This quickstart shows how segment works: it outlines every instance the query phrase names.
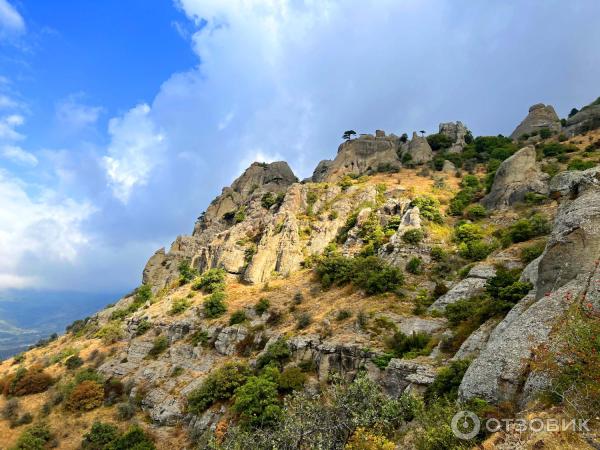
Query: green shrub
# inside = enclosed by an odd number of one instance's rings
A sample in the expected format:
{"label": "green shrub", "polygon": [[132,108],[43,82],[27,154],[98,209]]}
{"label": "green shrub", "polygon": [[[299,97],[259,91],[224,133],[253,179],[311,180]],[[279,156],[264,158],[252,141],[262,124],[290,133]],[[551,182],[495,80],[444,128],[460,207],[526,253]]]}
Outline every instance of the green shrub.
{"label": "green shrub", "polygon": [[348,310],[344,309],[341,310],[336,313],[336,320],[339,321],[343,321],[351,317],[352,317],[352,312]]}
{"label": "green shrub", "polygon": [[266,312],[267,312],[270,306],[270,303],[268,299],[263,297],[264,298],[259,299],[259,300],[254,307],[255,312],[260,316],[261,316]]}
{"label": "green shrub", "polygon": [[544,144],[539,145],[538,148],[542,153],[546,157],[556,157],[561,155],[567,153],[573,152],[578,150],[576,146],[567,145],[556,142],[549,142]]}
{"label": "green shrub", "polygon": [[197,331],[193,333],[190,337],[190,341],[193,346],[202,345],[202,346],[206,346],[209,342],[209,337],[207,332],[203,330],[197,330]]}
{"label": "green shrub", "polygon": [[76,355],[73,355],[65,360],[65,367],[69,370],[73,370],[78,368],[82,366],[84,362],[83,359]]}
{"label": "green shrub", "polygon": [[122,421],[127,421],[134,417],[136,410],[135,406],[130,402],[126,402],[117,404],[115,416],[117,420]]}
{"label": "green shrub", "polygon": [[280,390],[286,393],[296,390],[302,389],[306,381],[307,375],[298,367],[289,367],[284,370],[281,374],[278,381],[278,386]]}
{"label": "green shrub", "polygon": [[169,345],[169,341],[167,336],[157,336],[153,342],[153,347],[149,350],[148,355],[149,358],[155,359],[161,354],[168,349]]}
{"label": "green shrub", "polygon": [[43,423],[39,423],[30,427],[21,434],[14,445],[9,450],[43,450],[47,449],[49,444],[54,440],[54,436],[47,424]]}
{"label": "green shrub", "polygon": [[521,249],[520,258],[525,264],[527,264],[534,260],[542,254],[545,248],[545,242],[539,242],[523,248]]}
{"label": "green shrub", "polygon": [[472,241],[464,242],[459,245],[458,251],[460,256],[469,260],[475,261],[479,261],[484,259],[492,252],[496,249],[496,245],[493,243],[484,242],[483,240],[474,240]]}
{"label": "green shrub", "polygon": [[447,257],[447,252],[441,247],[432,247],[431,250],[430,254],[431,258],[435,261],[442,261],[446,259]]}
{"label": "green shrub", "polygon": [[450,365],[439,370],[432,384],[428,386],[424,396],[425,402],[429,404],[436,399],[444,397],[452,402],[458,398],[458,389],[466,371],[470,364],[470,360],[457,360],[450,362]]}
{"label": "green shrub", "polygon": [[532,192],[527,192],[525,195],[524,200],[526,204],[531,205],[538,205],[542,204],[548,200],[548,197],[545,195]]}
{"label": "green shrub", "polygon": [[551,229],[551,227],[547,219],[541,214],[533,214],[532,217],[520,219],[508,227],[506,234],[506,238],[511,242],[516,243],[526,241],[532,238],[548,234]]}
{"label": "green shrub", "polygon": [[81,383],[85,381],[93,381],[98,383],[103,384],[105,380],[103,376],[93,368],[85,368],[78,371],[75,375],[74,379],[74,383],[77,384]]}
{"label": "green shrub", "polygon": [[233,410],[240,415],[240,421],[243,426],[254,427],[262,427],[273,424],[277,421],[281,414],[281,409],[279,402],[277,387],[276,383],[264,377],[257,377],[253,376],[248,378],[247,382],[236,390]]}
{"label": "green shrub", "polygon": [[94,422],[89,432],[83,436],[83,439],[81,443],[81,450],[104,450],[119,437],[119,432],[116,426],[106,423],[98,422]]}
{"label": "green shrub", "polygon": [[267,192],[262,196],[261,201],[261,205],[266,209],[270,209],[273,205],[277,205],[279,207],[283,201],[285,196],[285,194],[276,194],[272,192]]}
{"label": "green shrub", "polygon": [[465,217],[471,220],[478,220],[487,217],[487,211],[485,207],[481,205],[477,204],[478,205],[472,205],[466,208],[465,215]]}
{"label": "green shrub", "polygon": [[451,147],[453,143],[453,141],[450,137],[445,134],[438,133],[436,134],[432,134],[427,136],[427,140],[432,150],[436,151],[441,150],[447,149]]}
{"label": "green shrub", "polygon": [[196,415],[200,415],[217,401],[224,401],[230,399],[236,390],[246,382],[250,374],[250,368],[244,363],[233,362],[226,364],[210,373],[199,387],[190,393],[188,397],[187,408],[189,412]]}
{"label": "green shrub", "polygon": [[286,340],[281,338],[276,341],[268,346],[266,350],[261,354],[257,360],[257,368],[261,369],[271,363],[275,363],[281,367],[291,356],[291,351],[288,344]]}
{"label": "green shrub", "polygon": [[186,284],[193,280],[197,275],[197,270],[191,267],[188,259],[180,262],[178,266],[179,276],[179,281],[180,285]]}
{"label": "green shrub", "polygon": [[423,269],[422,268],[423,260],[419,257],[412,257],[408,262],[406,265],[406,271],[412,274],[416,275],[422,273]]}
{"label": "green shrub", "polygon": [[567,165],[567,170],[572,171],[586,170],[596,166],[596,162],[592,161],[585,161],[576,158],[569,162],[568,167]]}
{"label": "green shrub", "polygon": [[179,298],[181,299],[177,299],[173,300],[170,310],[168,312],[169,315],[176,315],[180,314],[189,308],[190,304],[188,300],[184,298]]}
{"label": "green shrub", "polygon": [[225,279],[226,273],[224,269],[218,268],[214,268],[208,270],[201,275],[192,285],[192,289],[197,290],[201,290],[207,293],[213,293],[219,291],[223,291],[225,288]]}
{"label": "green shrub", "polygon": [[433,197],[429,196],[421,196],[413,199],[411,203],[412,206],[417,206],[421,217],[427,220],[435,223],[442,224],[444,220],[439,209],[440,205],[439,201]]}
{"label": "green shrub", "polygon": [[146,319],[142,319],[138,324],[135,332],[136,336],[140,336],[146,333],[152,326],[150,322]]}
{"label": "green shrub", "polygon": [[305,312],[299,315],[297,319],[297,324],[296,326],[298,330],[304,329],[308,327],[312,322],[312,318],[310,314]]}
{"label": "green shrub", "polygon": [[387,346],[393,351],[395,356],[400,358],[403,357],[412,357],[420,355],[430,342],[431,336],[423,332],[414,332],[408,336],[400,331],[396,331],[391,337],[387,339]]}
{"label": "green shrub", "polygon": [[546,128],[542,128],[541,130],[540,128],[540,137],[543,139],[547,139],[551,137],[552,136],[552,132],[550,129]]}
{"label": "green shrub", "polygon": [[100,338],[104,344],[109,345],[114,343],[118,341],[124,337],[124,332],[122,327],[122,323],[116,320],[113,320],[104,326],[96,333],[96,337]]}
{"label": "green shrub", "polygon": [[204,300],[203,305],[204,314],[208,318],[215,318],[219,317],[224,314],[227,310],[227,306],[224,302],[226,298],[226,294],[221,291],[216,291],[211,294],[208,298]]}
{"label": "green shrub", "polygon": [[480,240],[484,237],[484,233],[480,226],[475,224],[469,223],[461,223],[455,227],[453,237],[456,242],[463,243]]}
{"label": "green shrub", "polygon": [[416,229],[410,229],[405,232],[402,236],[403,241],[407,243],[412,245],[416,245],[420,243],[423,239],[424,237],[424,233],[419,229],[414,228]]}
{"label": "green shrub", "polygon": [[129,428],[127,432],[121,434],[114,425],[95,422],[92,427],[89,433],[85,435],[81,443],[81,450],[155,450],[155,446],[152,440],[138,425],[134,425]]}
{"label": "green shrub", "polygon": [[242,323],[246,321],[247,319],[246,314],[244,310],[238,310],[231,314],[229,321],[229,325],[234,325]]}

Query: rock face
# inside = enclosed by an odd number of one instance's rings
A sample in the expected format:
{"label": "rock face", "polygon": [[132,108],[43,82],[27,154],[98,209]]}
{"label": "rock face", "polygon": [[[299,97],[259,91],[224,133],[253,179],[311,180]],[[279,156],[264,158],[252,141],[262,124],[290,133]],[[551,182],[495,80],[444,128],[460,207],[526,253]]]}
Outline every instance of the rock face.
{"label": "rock face", "polygon": [[591,104],[585,107],[580,111],[571,117],[567,119],[567,123],[564,130],[566,135],[571,137],[575,135],[599,128],[600,128],[600,98]]}
{"label": "rock face", "polygon": [[325,181],[327,177],[328,172],[333,162],[332,160],[321,160],[318,164],[313,173],[310,181],[317,183]]}
{"label": "rock face", "polygon": [[416,132],[413,132],[412,138],[408,144],[405,154],[410,155],[410,161],[415,164],[423,164],[428,162],[433,159],[433,152],[426,138],[421,136],[418,136]]}
{"label": "rock face", "polygon": [[507,159],[503,161],[496,173],[492,187],[489,194],[484,197],[481,202],[487,209],[502,209],[524,200],[526,193],[531,192],[542,194],[548,194],[547,182],[548,176],[539,169],[536,160],[536,152],[534,146],[528,146],[523,148]]}
{"label": "rock face", "polygon": [[346,141],[339,146],[336,158],[331,162],[324,162],[320,163],[313,177],[313,181],[335,181],[347,174],[351,174],[360,175],[381,170],[390,170],[394,168],[400,168],[400,162],[398,156],[399,137],[392,135],[387,136],[380,129],[376,136],[368,134],[363,134],[359,138]]}
{"label": "rock face", "polygon": [[[600,287],[596,281],[600,273],[597,261],[600,249],[600,170],[595,168],[584,171],[560,174],[551,181],[551,190],[557,198],[563,198],[544,252],[540,258],[529,264],[523,276],[536,283],[536,288],[518,303],[492,333],[485,348],[468,369],[460,387],[459,393],[462,399],[481,397],[491,402],[514,401],[524,406],[544,385],[544,373],[530,373],[529,363],[537,346],[547,343],[568,307],[582,298],[594,305],[600,301]],[[537,265],[537,275],[532,274]]]}
{"label": "rock face", "polygon": [[553,132],[558,133],[561,129],[561,123],[554,109],[551,105],[545,105],[540,103],[534,105],[529,108],[529,112],[525,119],[524,119],[510,135],[510,139],[518,140],[521,136],[530,134],[533,132],[538,132],[542,129],[546,128]]}
{"label": "rock face", "polygon": [[451,139],[453,143],[448,150],[449,153],[460,153],[466,145],[466,138],[469,132],[466,126],[462,124],[462,122],[459,121],[455,122],[441,123],[439,126],[439,133],[447,136]]}
{"label": "rock face", "polygon": [[483,292],[488,279],[492,278],[497,273],[493,266],[486,264],[479,264],[471,269],[467,277],[456,284],[445,294],[440,297],[429,307],[428,311],[444,311],[447,305],[452,304],[458,301],[470,298]]}

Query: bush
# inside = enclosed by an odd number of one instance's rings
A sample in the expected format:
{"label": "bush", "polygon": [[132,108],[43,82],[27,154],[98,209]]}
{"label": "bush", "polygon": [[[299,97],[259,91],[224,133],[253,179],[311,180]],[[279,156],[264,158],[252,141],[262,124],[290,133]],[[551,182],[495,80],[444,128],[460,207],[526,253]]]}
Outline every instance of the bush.
{"label": "bush", "polygon": [[480,226],[475,224],[469,223],[461,223],[455,227],[454,234],[454,240],[460,243],[464,243],[481,240],[484,236],[483,231]]}
{"label": "bush", "polygon": [[260,369],[272,363],[276,363],[278,366],[282,366],[291,356],[291,351],[288,344],[286,340],[281,338],[276,341],[268,346],[264,353],[257,358],[257,368]]}
{"label": "bush", "polygon": [[184,298],[179,298],[181,299],[177,299],[173,300],[170,310],[168,312],[169,315],[176,315],[180,314],[190,307],[190,303],[188,300]]}
{"label": "bush", "polygon": [[272,192],[267,192],[262,196],[261,200],[261,204],[264,208],[268,210],[269,209],[274,205],[280,206],[284,199],[285,195],[286,194],[278,194],[278,195]]}
{"label": "bush", "polygon": [[430,253],[431,258],[435,261],[439,262],[445,260],[447,257],[447,252],[441,247],[432,247]]}
{"label": "bush", "polygon": [[246,321],[247,319],[246,315],[244,310],[237,310],[230,316],[229,325],[234,325],[242,323]]}
{"label": "bush", "polygon": [[46,373],[39,367],[31,367],[29,370],[21,367],[13,374],[7,376],[2,382],[2,390],[4,395],[8,396],[12,395],[17,396],[22,396],[44,392],[52,385],[54,381],[51,376]]}
{"label": "bush", "polygon": [[298,367],[289,367],[284,370],[281,374],[278,381],[278,386],[280,390],[286,393],[296,390],[302,389],[306,381],[307,375]]}
{"label": "bush", "polygon": [[436,399],[444,397],[448,400],[455,401],[458,396],[458,389],[466,371],[470,364],[470,360],[458,360],[454,361],[451,361],[450,365],[439,370],[432,384],[427,387],[424,398],[427,405]]}
{"label": "bush", "polygon": [[524,202],[529,205],[540,205],[544,203],[548,200],[548,197],[545,195],[532,192],[527,192],[524,198]]}
{"label": "bush", "polygon": [[135,406],[129,402],[126,402],[117,404],[115,416],[117,420],[122,421],[127,421],[134,417],[136,410]]}
{"label": "bush", "polygon": [[147,320],[143,318],[138,324],[135,332],[136,336],[140,336],[144,334],[152,327],[151,323]]}
{"label": "bush", "polygon": [[352,312],[344,309],[339,311],[338,312],[336,315],[336,320],[339,321],[343,321],[351,317],[352,317]]}
{"label": "bush", "polygon": [[281,414],[276,383],[264,377],[259,377],[251,376],[244,385],[238,388],[235,393],[235,400],[233,406],[233,410],[240,415],[240,421],[243,426],[258,427],[274,424],[278,419]]}
{"label": "bush", "polygon": [[439,201],[433,197],[429,196],[421,196],[413,199],[411,203],[412,206],[417,206],[421,217],[427,220],[441,225],[444,221],[443,217],[439,211],[440,205]]}
{"label": "bush", "polygon": [[221,316],[227,311],[227,307],[224,302],[226,298],[226,294],[221,291],[214,291],[203,303],[203,307],[204,313],[207,318],[216,318]]}
{"label": "bush", "polygon": [[80,369],[75,375],[74,380],[74,384],[78,384],[84,381],[93,381],[98,383],[103,384],[105,380],[103,376],[95,370],[91,368]]}
{"label": "bush", "polygon": [[96,333],[96,337],[100,338],[105,345],[109,345],[114,343],[118,341],[124,337],[124,333],[122,328],[122,324],[117,320],[113,320],[104,326]]}
{"label": "bush", "polygon": [[197,331],[193,333],[190,337],[190,341],[193,346],[197,346],[199,345],[206,346],[209,342],[209,337],[207,332],[203,330],[197,330]]}
{"label": "bush", "polygon": [[474,261],[479,261],[485,259],[489,254],[495,250],[496,246],[494,243],[488,243],[481,240],[476,240],[460,243],[458,251],[460,256],[467,259]]}
{"label": "bush", "polygon": [[203,382],[201,386],[193,391],[188,397],[187,409],[190,413],[198,415],[202,413],[216,402],[230,399],[236,390],[245,383],[250,374],[250,369],[246,364],[242,363],[233,362],[226,364],[210,373]]}
{"label": "bush", "polygon": [[89,433],[84,436],[80,448],[83,450],[156,450],[151,438],[137,425],[134,425],[122,435],[115,426],[111,424],[106,424],[99,422],[95,422],[92,427]]}
{"label": "bush", "polygon": [[212,293],[225,290],[225,279],[226,273],[224,269],[218,268],[213,268],[203,273],[192,285],[192,289],[197,290],[201,290],[207,293]]}
{"label": "bush", "polygon": [[525,264],[527,264],[534,260],[542,254],[545,248],[545,242],[539,242],[541,243],[536,243],[521,249],[520,258]]}
{"label": "bush", "polygon": [[179,277],[179,281],[180,285],[186,284],[193,280],[197,275],[197,270],[191,267],[188,260],[180,261],[178,268],[180,276]]}
{"label": "bush", "polygon": [[446,135],[441,133],[431,134],[426,138],[432,150],[436,151],[438,150],[442,150],[450,148],[453,143],[453,141],[450,137]]}
{"label": "bush", "polygon": [[54,438],[53,434],[45,423],[40,423],[30,427],[19,436],[14,446],[11,447],[11,450],[45,450]]}
{"label": "bush", "polygon": [[261,316],[266,312],[267,312],[270,306],[270,303],[268,299],[263,297],[258,301],[254,307],[255,312],[260,316]]}
{"label": "bush", "polygon": [[420,355],[430,342],[431,336],[423,332],[414,332],[408,336],[400,331],[396,331],[387,341],[388,348],[393,351],[395,356],[399,358],[404,357],[412,357]]}
{"label": "bush", "polygon": [[367,430],[364,428],[358,428],[356,430],[344,448],[346,450],[396,450],[396,444],[389,440],[384,436],[379,435]]}
{"label": "bush", "polygon": [[586,170],[596,166],[596,162],[592,161],[585,161],[576,158],[569,162],[568,167],[567,165],[567,170],[571,171],[575,171]]}
{"label": "bush", "polygon": [[117,438],[110,446],[110,450],[155,450],[156,448],[151,438],[137,425],[132,425],[127,432]]}
{"label": "bush", "polygon": [[406,265],[406,271],[412,274],[418,275],[418,274],[422,273],[422,266],[423,260],[419,257],[412,257]]}
{"label": "bush", "polygon": [[84,362],[83,359],[76,355],[73,355],[65,360],[65,365],[68,370],[73,370],[78,368],[82,366]]}
{"label": "bush", "polygon": [[76,385],[71,392],[67,400],[67,407],[72,410],[83,411],[89,411],[102,405],[104,397],[104,390],[101,384],[94,381],[88,380]]}
{"label": "bush", "polygon": [[551,227],[546,218],[540,214],[533,214],[532,217],[520,219],[508,227],[505,238],[510,242],[516,243],[526,241],[536,237],[550,233]]}
{"label": "bush", "polygon": [[403,241],[407,243],[412,245],[416,245],[420,243],[423,239],[424,237],[424,233],[419,229],[414,228],[416,229],[411,229],[406,231],[402,236]]}
{"label": "bush", "polygon": [[148,357],[155,359],[161,354],[166,351],[169,346],[169,341],[167,336],[157,336],[153,342],[153,346],[148,353]]}
{"label": "bush", "polygon": [[472,205],[466,208],[465,215],[465,217],[469,219],[470,220],[478,220],[487,217],[487,211],[485,207],[481,205],[477,204],[478,205]]}
{"label": "bush", "polygon": [[305,312],[300,314],[297,319],[297,329],[299,330],[307,328],[312,322],[312,318],[310,314]]}

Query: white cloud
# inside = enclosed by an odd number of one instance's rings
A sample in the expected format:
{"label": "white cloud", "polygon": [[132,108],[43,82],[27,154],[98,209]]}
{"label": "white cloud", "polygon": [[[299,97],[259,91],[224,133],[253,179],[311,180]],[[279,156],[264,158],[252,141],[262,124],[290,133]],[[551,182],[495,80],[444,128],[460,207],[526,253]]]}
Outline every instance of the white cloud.
{"label": "white cloud", "polygon": [[20,126],[24,123],[24,117],[18,114],[11,114],[11,115],[0,117],[0,140],[14,141],[21,140],[25,137],[16,131],[16,128]]}
{"label": "white cloud", "polygon": [[103,107],[85,105],[79,101],[80,95],[72,95],[57,103],[56,108],[56,116],[61,132],[68,134],[73,134],[90,127],[96,123],[103,110]]}
{"label": "white cloud", "polygon": [[19,106],[19,103],[6,95],[0,94],[0,109],[10,109],[15,108]]}
{"label": "white cloud", "polygon": [[25,165],[31,166],[35,166],[38,164],[38,160],[33,154],[26,151],[18,146],[10,145],[6,145],[0,148],[0,154],[5,158],[14,162]]}
{"label": "white cloud", "polygon": [[59,263],[74,263],[81,249],[87,245],[89,238],[82,229],[82,224],[94,213],[94,208],[87,202],[78,202],[70,198],[64,198],[50,190],[28,185],[21,180],[10,175],[6,171],[0,170],[0,289],[31,287],[40,288],[50,285],[52,281],[33,274],[28,262],[33,259],[42,259],[47,266]]}
{"label": "white cloud", "polygon": [[121,117],[111,119],[109,123],[109,133],[111,137],[111,142],[107,150],[108,155],[103,158],[104,165],[108,179],[114,195],[123,203],[127,203],[133,190],[137,186],[142,186],[146,184],[154,167],[160,163],[165,146],[165,136],[157,128],[150,116],[151,108],[146,104],[140,104],[130,110]]}
{"label": "white cloud", "polygon": [[25,31],[25,22],[23,18],[15,8],[6,0],[0,0],[0,38],[6,34],[18,34]]}

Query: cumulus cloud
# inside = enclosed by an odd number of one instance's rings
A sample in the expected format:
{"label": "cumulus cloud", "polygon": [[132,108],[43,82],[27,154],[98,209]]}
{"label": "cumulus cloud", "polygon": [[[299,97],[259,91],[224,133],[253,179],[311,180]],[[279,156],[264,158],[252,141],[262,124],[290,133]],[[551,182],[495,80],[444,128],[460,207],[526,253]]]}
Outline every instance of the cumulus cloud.
{"label": "cumulus cloud", "polygon": [[150,116],[151,108],[146,104],[140,104],[130,110],[121,117],[111,119],[109,123],[109,133],[111,137],[111,142],[107,150],[108,155],[103,158],[106,174],[114,195],[123,203],[127,203],[135,187],[146,185],[154,167],[160,163],[165,145],[165,136],[157,128]]}
{"label": "cumulus cloud", "polygon": [[6,145],[0,148],[0,154],[5,158],[11,161],[21,164],[29,166],[36,166],[38,163],[38,159],[31,153],[25,150],[18,146],[10,145]]}
{"label": "cumulus cloud", "polygon": [[25,137],[22,134],[16,131],[16,128],[24,124],[24,117],[19,114],[12,114],[0,118],[0,140],[15,141],[21,140]]}
{"label": "cumulus cloud", "polygon": [[40,189],[30,185],[0,169],[0,289],[31,287],[47,287],[52,280],[32,275],[32,268],[26,264],[32,258],[41,258],[47,266],[59,263],[74,263],[81,249],[87,245],[89,239],[82,230],[82,224],[94,212],[94,208],[87,202],[78,202],[70,198],[65,198],[48,189]]}
{"label": "cumulus cloud", "polygon": [[6,0],[0,0],[0,39],[4,36],[15,34],[19,34],[25,31],[25,22],[23,18],[15,8]]}

